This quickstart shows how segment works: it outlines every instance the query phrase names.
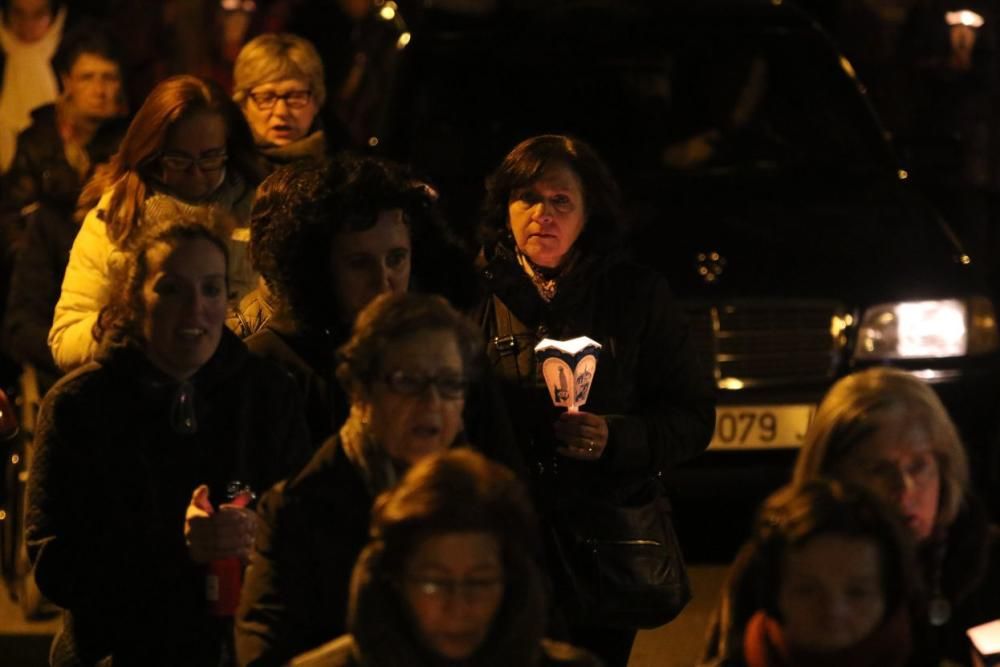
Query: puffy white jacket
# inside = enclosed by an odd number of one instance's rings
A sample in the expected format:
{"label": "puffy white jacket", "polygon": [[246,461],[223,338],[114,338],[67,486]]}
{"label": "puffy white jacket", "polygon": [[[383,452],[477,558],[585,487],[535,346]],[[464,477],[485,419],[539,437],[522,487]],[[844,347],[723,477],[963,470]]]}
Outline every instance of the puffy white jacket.
{"label": "puffy white jacket", "polygon": [[[106,210],[111,194],[109,190],[102,197],[97,206],[87,214],[73,244],[48,338],[48,344],[57,365],[67,372],[93,359],[99,349],[92,332],[101,309],[109,302],[113,281],[124,278],[126,268],[125,255],[109,239],[101,211]],[[239,225],[229,240],[229,278],[230,296],[240,299],[256,285],[257,277],[247,257],[248,230],[246,226],[254,192],[239,179],[227,183],[212,203],[233,211]],[[144,202],[143,216],[169,206],[173,210],[198,207],[172,198],[164,194],[155,194]]]}
{"label": "puffy white jacket", "polygon": [[73,244],[48,338],[48,344],[57,365],[65,372],[95,358],[98,345],[91,334],[101,308],[109,301],[112,275],[123,271],[124,257],[108,237],[105,223],[100,218],[110,198],[110,192],[106,192],[97,206],[87,214]]}

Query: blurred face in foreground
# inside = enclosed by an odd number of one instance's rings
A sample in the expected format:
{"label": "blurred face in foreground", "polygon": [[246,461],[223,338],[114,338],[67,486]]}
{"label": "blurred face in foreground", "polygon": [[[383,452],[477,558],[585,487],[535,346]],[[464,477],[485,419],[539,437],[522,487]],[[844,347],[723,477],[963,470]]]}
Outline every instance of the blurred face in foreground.
{"label": "blurred face in foreground", "polygon": [[789,549],[785,556],[778,598],[778,605],[785,637],[790,646],[804,650],[825,652],[849,648],[864,639],[878,627],[886,613],[878,546],[871,540],[835,534],[824,534],[813,538],[800,547]]}
{"label": "blurred face in foreground", "polygon": [[843,478],[869,488],[891,502],[898,509],[906,525],[919,542],[928,539],[934,531],[940,500],[940,472],[933,446],[924,428],[902,414],[890,416],[875,434],[855,446],[837,473]]}
{"label": "blurred face in foreground", "polygon": [[455,532],[429,537],[421,543],[406,564],[403,585],[404,597],[421,640],[430,650],[449,660],[464,660],[470,658],[487,638],[493,621],[502,603],[504,587],[504,575],[499,541],[491,534],[484,532]]}

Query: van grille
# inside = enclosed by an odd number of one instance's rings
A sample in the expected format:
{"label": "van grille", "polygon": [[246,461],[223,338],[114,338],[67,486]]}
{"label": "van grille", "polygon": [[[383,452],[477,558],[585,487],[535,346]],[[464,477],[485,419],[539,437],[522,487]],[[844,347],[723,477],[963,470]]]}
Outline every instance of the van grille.
{"label": "van grille", "polygon": [[715,382],[723,386],[732,386],[733,379],[747,387],[828,381],[834,377],[845,343],[844,335],[838,335],[838,323],[843,321],[845,310],[834,302],[760,302],[756,301],[706,305],[689,303],[686,308],[694,346],[703,362],[711,369]]}

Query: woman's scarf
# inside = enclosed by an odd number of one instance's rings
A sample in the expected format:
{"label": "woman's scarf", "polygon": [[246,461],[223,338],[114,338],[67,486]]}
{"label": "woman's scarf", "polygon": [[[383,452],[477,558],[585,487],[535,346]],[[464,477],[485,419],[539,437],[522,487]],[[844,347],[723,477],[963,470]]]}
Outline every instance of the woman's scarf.
{"label": "woman's scarf", "polygon": [[50,62],[61,41],[67,8],[63,7],[57,14],[45,35],[40,40],[30,43],[21,41],[6,26],[4,16],[0,12],[0,46],[6,57],[0,94],[0,171],[6,172],[12,163],[16,149],[17,134],[31,125],[31,112],[38,107],[55,101],[58,96],[58,82]]}
{"label": "woman's scarf", "polygon": [[912,649],[910,620],[903,605],[887,617],[883,623],[868,636],[849,648],[827,652],[812,652],[790,647],[785,638],[781,624],[762,610],[754,614],[748,622],[744,636],[744,655],[747,667],[863,667],[901,667],[907,663]]}
{"label": "woman's scarf", "polygon": [[546,269],[534,263],[517,246],[515,251],[517,261],[536,289],[540,297],[546,302],[551,302],[557,292],[559,280],[571,272],[577,260],[579,254],[575,249],[571,249],[562,264],[554,269]]}
{"label": "woman's scarf", "polygon": [[395,486],[399,475],[384,447],[375,441],[370,432],[369,425],[362,416],[360,408],[352,405],[349,416],[339,432],[341,445],[348,459],[361,475],[371,496],[376,497],[382,492]]}
{"label": "woman's scarf", "polygon": [[269,144],[258,145],[258,149],[268,162],[275,167],[306,159],[321,159],[326,152],[326,140],[323,130],[315,130],[300,139],[283,146],[277,146]]}

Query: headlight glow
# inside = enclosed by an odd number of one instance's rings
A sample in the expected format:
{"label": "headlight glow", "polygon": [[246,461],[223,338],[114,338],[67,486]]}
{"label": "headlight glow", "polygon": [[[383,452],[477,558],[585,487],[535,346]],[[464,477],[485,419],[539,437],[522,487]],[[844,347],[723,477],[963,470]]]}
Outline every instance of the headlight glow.
{"label": "headlight glow", "polygon": [[986,298],[974,298],[967,300],[952,299],[879,304],[866,310],[861,319],[855,353],[857,359],[942,358],[979,355],[995,350],[998,345],[997,325],[992,303]]}

